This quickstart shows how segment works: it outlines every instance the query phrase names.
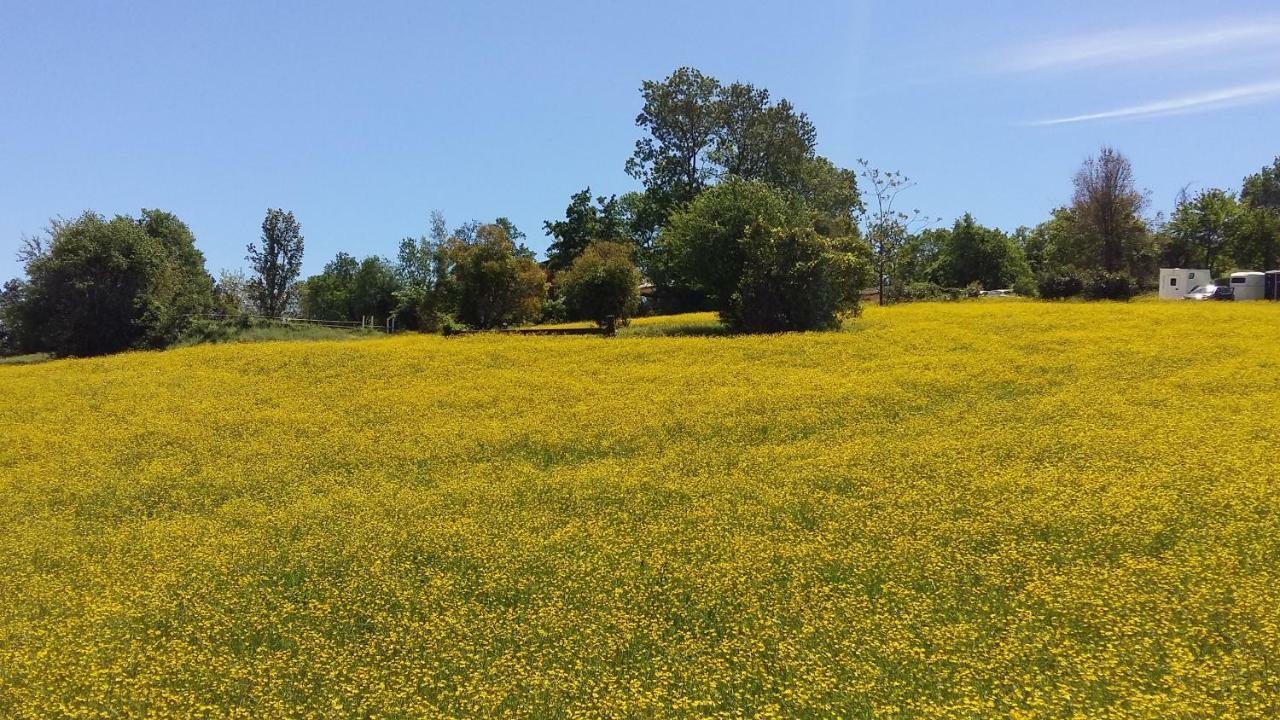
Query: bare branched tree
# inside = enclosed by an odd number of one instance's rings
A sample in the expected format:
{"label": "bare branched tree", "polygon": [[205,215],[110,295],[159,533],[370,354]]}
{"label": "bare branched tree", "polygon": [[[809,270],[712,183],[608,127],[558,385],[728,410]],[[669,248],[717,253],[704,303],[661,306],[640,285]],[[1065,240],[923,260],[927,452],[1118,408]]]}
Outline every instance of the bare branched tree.
{"label": "bare branched tree", "polygon": [[874,269],[878,284],[879,304],[886,305],[886,286],[891,285],[896,273],[896,261],[901,247],[913,233],[928,225],[935,223],[940,219],[926,216],[917,208],[907,212],[897,209],[896,205],[900,195],[917,184],[900,172],[882,170],[872,167],[867,160],[861,158],[858,162],[862,169],[859,174],[869,189],[871,199],[865,202],[861,220],[863,235],[872,248]]}
{"label": "bare branched tree", "polygon": [[1074,179],[1073,212],[1081,224],[1081,229],[1094,240],[1100,251],[1099,259],[1102,269],[1108,272],[1119,272],[1126,269],[1127,262],[1140,238],[1146,235],[1147,230],[1141,219],[1149,201],[1146,194],[1136,189],[1132,166],[1126,157],[1113,148],[1103,147],[1097,156],[1086,159]]}
{"label": "bare branched tree", "polygon": [[44,255],[48,250],[46,238],[38,235],[32,236],[23,235],[20,239],[20,245],[17,255],[17,259],[22,265],[27,266],[33,261]]}

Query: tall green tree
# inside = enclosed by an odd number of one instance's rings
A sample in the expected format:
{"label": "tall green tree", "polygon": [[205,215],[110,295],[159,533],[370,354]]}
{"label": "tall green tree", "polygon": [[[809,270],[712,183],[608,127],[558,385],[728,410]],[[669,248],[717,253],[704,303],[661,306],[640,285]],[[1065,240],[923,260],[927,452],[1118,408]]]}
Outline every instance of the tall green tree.
{"label": "tall green tree", "polygon": [[1231,242],[1236,233],[1242,211],[1233,194],[1220,189],[1208,189],[1197,193],[1194,197],[1181,199],[1169,223],[1163,228],[1164,244],[1162,255],[1163,264],[1174,267],[1204,267],[1214,276],[1225,269],[1225,261],[1230,259]]}
{"label": "tall green tree", "polygon": [[419,238],[406,237],[400,242],[395,270],[400,287],[396,294],[397,302],[395,313],[398,325],[406,329],[428,331],[437,331],[444,321],[456,314],[458,290],[454,271],[462,241],[449,231],[445,217],[439,211],[432,211],[429,232]]}
{"label": "tall green tree", "polygon": [[1260,208],[1280,213],[1280,157],[1276,157],[1272,164],[1263,168],[1258,172],[1245,178],[1240,198],[1242,203],[1252,208]]}
{"label": "tall green tree", "polygon": [[316,319],[354,321],[370,316],[381,323],[394,312],[398,304],[397,293],[402,287],[394,265],[379,257],[371,256],[359,261],[345,252],[339,252],[333,261],[327,263],[322,273],[311,277],[300,284],[300,310],[305,317]]}
{"label": "tall green tree", "polygon": [[621,219],[625,226],[632,243],[641,255],[652,250],[662,223],[666,220],[663,208],[656,204],[648,193],[641,191],[632,191],[618,197]]}
{"label": "tall green tree", "polygon": [[195,238],[189,227],[174,214],[161,210],[143,209],[136,222],[147,235],[159,241],[165,249],[168,259],[167,265],[172,271],[171,280],[174,284],[170,301],[167,306],[167,326],[158,331],[165,337],[175,338],[194,316],[210,312],[213,307],[213,279],[205,266],[205,257],[195,244]]}
{"label": "tall green tree", "polygon": [[321,273],[306,279],[299,284],[299,311],[305,318],[324,320],[349,320],[352,306],[351,291],[359,265],[358,259],[347,253],[339,252],[334,259],[326,263]]}
{"label": "tall green tree", "polygon": [[502,229],[513,243],[520,247],[527,238],[526,234],[517,227],[508,217],[503,216],[495,219],[494,224]]}
{"label": "tall green tree", "polygon": [[939,248],[935,269],[936,282],[947,287],[964,287],[976,282],[986,290],[1017,287],[1023,291],[1032,286],[1032,273],[1021,248],[1006,234],[1000,230],[979,225],[967,212],[951,229],[938,232]]}
{"label": "tall green tree", "polygon": [[719,89],[716,99],[719,121],[709,154],[709,158],[720,176],[733,176],[748,180],[758,180],[775,187],[801,191],[802,171],[805,163],[813,157],[816,144],[816,129],[804,113],[798,112],[786,98],[772,104],[768,89],[737,82]]}
{"label": "tall green tree", "polygon": [[627,165],[627,171],[645,184],[646,212],[632,220],[632,234],[643,236],[661,226],[672,209],[690,201],[711,184],[731,177],[762,182],[776,188],[800,194],[829,216],[833,225],[845,224],[837,234],[844,234],[853,224],[851,218],[859,208],[855,174],[816,156],[816,130],[809,118],[784,98],[774,102],[766,89],[738,82],[727,85],[688,67],[678,69],[663,81],[644,82],[641,92],[645,104],[636,122],[645,132]]}
{"label": "tall green tree", "polygon": [[1235,261],[1237,267],[1264,270],[1273,270],[1280,269],[1280,212],[1245,205],[1241,209],[1232,228],[1232,236],[1230,240],[1230,255]]}
{"label": "tall green tree", "polygon": [[350,297],[351,306],[347,316],[353,320],[366,316],[373,318],[376,322],[383,322],[394,313],[397,307],[397,293],[401,287],[394,265],[382,257],[370,256],[363,259],[360,263],[351,286]]}
{"label": "tall green tree", "polygon": [[1079,229],[1079,224],[1069,207],[1059,207],[1053,211],[1050,219],[1029,230],[1022,238],[1023,251],[1034,274],[1053,273],[1089,263],[1090,250]]}
{"label": "tall green tree", "polygon": [[27,283],[15,278],[6,281],[0,288],[0,355],[22,354],[36,352],[36,344],[31,334],[32,328],[26,315],[31,309],[26,301]]}
{"label": "tall green tree", "polygon": [[626,166],[627,172],[644,183],[657,202],[669,208],[693,199],[716,174],[708,156],[723,125],[723,114],[718,102],[720,82],[690,67],[681,67],[663,81],[647,81],[642,84],[643,107],[635,122],[648,134],[636,142],[634,153]]}
{"label": "tall green tree", "polygon": [[547,250],[549,271],[558,272],[566,269],[594,241],[627,242],[629,225],[624,208],[616,196],[597,196],[592,203],[591,189],[588,187],[572,196],[563,220],[549,220],[543,223],[547,235],[553,238]]}
{"label": "tall green tree", "polygon": [[815,156],[802,161],[798,169],[799,174],[795,189],[809,206],[816,211],[815,231],[829,237],[855,236],[859,234],[858,220],[865,210],[858,184],[857,174],[852,170],[838,167],[825,157]]}
{"label": "tall green tree", "polygon": [[539,317],[546,294],[546,281],[544,272],[528,253],[511,241],[502,227],[491,224],[478,226],[473,241],[458,244],[455,248],[456,260],[453,271],[458,287],[457,319],[473,327],[484,329],[533,321]]}
{"label": "tall green tree", "polygon": [[298,223],[292,212],[269,208],[262,224],[261,247],[254,243],[248,245],[246,258],[254,275],[250,281],[250,290],[259,313],[270,317],[278,317],[285,313],[296,293],[295,284],[300,273],[304,247],[304,240]]}
{"label": "tall green tree", "polygon": [[1240,199],[1242,207],[1241,213],[1232,242],[1232,253],[1239,266],[1269,270],[1280,269],[1280,156],[1272,164],[1245,178]]}
{"label": "tall green tree", "polygon": [[918,283],[936,284],[935,273],[942,245],[950,233],[949,229],[929,228],[913,234],[906,238],[899,250],[899,257],[894,260],[897,273],[897,282],[900,286],[895,294],[906,294],[907,286]]}

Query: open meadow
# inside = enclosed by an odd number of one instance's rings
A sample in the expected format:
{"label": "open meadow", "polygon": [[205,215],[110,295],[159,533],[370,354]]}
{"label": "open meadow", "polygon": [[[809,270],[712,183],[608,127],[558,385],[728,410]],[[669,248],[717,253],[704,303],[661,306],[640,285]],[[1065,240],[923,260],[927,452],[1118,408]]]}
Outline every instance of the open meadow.
{"label": "open meadow", "polygon": [[619,337],[401,336],[360,341],[215,345],[0,368],[0,717],[428,717],[1259,718],[1280,716],[1280,303],[1058,304],[999,300],[870,308],[839,333],[731,337],[713,330],[710,315],[638,321]]}

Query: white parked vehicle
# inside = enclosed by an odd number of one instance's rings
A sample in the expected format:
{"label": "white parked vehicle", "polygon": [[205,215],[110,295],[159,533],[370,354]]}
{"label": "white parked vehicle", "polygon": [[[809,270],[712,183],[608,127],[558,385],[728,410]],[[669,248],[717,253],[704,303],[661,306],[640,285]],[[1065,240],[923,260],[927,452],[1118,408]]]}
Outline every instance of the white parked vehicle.
{"label": "white parked vehicle", "polygon": [[1206,269],[1160,268],[1159,291],[1160,299],[1172,300],[1181,299],[1198,288],[1211,283],[1211,272]]}
{"label": "white parked vehicle", "polygon": [[1230,278],[1230,283],[1236,301],[1249,300],[1265,300],[1265,272],[1248,271],[1233,273]]}

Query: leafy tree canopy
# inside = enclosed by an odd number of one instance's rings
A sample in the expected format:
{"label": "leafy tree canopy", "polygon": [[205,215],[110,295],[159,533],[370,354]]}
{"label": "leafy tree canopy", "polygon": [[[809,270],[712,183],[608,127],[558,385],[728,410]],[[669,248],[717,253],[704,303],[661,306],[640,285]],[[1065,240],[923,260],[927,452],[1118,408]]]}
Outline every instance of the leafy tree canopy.
{"label": "leafy tree canopy", "polygon": [[544,223],[545,232],[554,239],[547,250],[549,271],[557,272],[567,269],[573,261],[594,241],[627,242],[628,224],[624,207],[616,196],[597,196],[593,205],[590,187],[572,195],[563,220],[549,220]]}
{"label": "leafy tree canopy", "polygon": [[395,267],[389,262],[373,255],[360,262],[347,253],[339,252],[337,256],[325,266],[323,272],[304,281],[300,290],[300,310],[304,316],[315,319],[353,321],[370,316],[381,322],[391,315],[397,307],[396,293],[401,289],[401,283]]}
{"label": "leafy tree canopy", "polygon": [[452,271],[458,287],[457,319],[470,326],[483,329],[530,322],[539,317],[546,292],[546,280],[544,272],[525,249],[511,241],[505,229],[496,224],[477,226],[473,240],[458,243],[450,250],[456,259]]}
{"label": "leafy tree canopy", "polygon": [[290,308],[297,291],[295,283],[300,273],[304,249],[304,240],[298,223],[292,212],[272,208],[268,210],[262,224],[261,245],[250,243],[247,248],[246,260],[250,263],[253,274],[249,284],[251,295],[259,312],[269,317],[280,317]]}
{"label": "leafy tree canopy", "polygon": [[967,212],[951,229],[930,231],[937,235],[938,254],[934,272],[936,282],[944,286],[956,288],[976,283],[986,290],[1014,287],[1018,285],[1024,288],[1031,286],[1031,272],[1022,249],[1006,234],[1000,230],[979,225]]}
{"label": "leafy tree canopy", "polygon": [[1261,208],[1280,213],[1280,157],[1276,157],[1272,164],[1263,168],[1257,173],[1245,178],[1241,195],[1241,201],[1252,208]]}
{"label": "leafy tree canopy", "polygon": [[172,343],[195,316],[212,309],[212,280],[204,269],[204,261],[187,226],[169,212],[144,209],[139,219],[119,215],[110,220],[90,211],[71,221],[54,220],[38,251],[26,256],[27,280],[7,287],[3,312],[6,326],[24,351],[43,351],[61,355],[84,356],[104,354],[131,348],[157,348]]}
{"label": "leafy tree canopy", "polygon": [[[784,99],[773,101],[768,90],[739,82],[725,85],[693,68],[682,67],[663,80],[645,82],[641,89],[644,105],[635,122],[645,131],[626,167],[629,174],[645,183],[648,206],[653,210],[636,230],[660,226],[667,215],[683,203],[689,202],[710,185],[732,177],[762,182],[775,188],[796,193],[832,219],[832,223],[849,225],[860,206],[854,173],[840,169],[815,153],[816,130],[809,118]],[[831,229],[832,234],[843,234],[848,228]]]}
{"label": "leafy tree canopy", "polygon": [[1241,208],[1233,194],[1219,189],[1208,189],[1197,193],[1194,197],[1181,200],[1170,221],[1163,229],[1165,240],[1162,260],[1165,265],[1176,267],[1204,267],[1215,275],[1225,269],[1225,259],[1241,215]]}

